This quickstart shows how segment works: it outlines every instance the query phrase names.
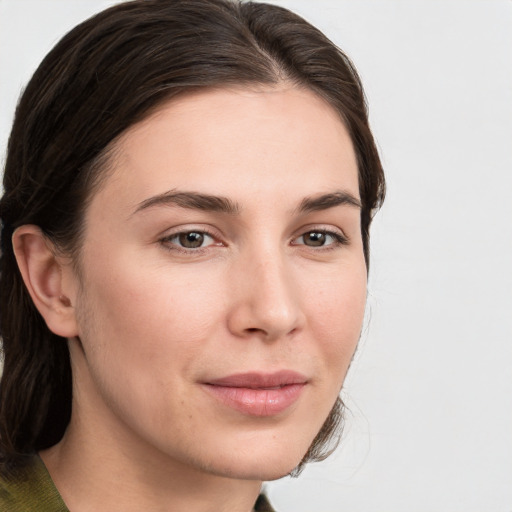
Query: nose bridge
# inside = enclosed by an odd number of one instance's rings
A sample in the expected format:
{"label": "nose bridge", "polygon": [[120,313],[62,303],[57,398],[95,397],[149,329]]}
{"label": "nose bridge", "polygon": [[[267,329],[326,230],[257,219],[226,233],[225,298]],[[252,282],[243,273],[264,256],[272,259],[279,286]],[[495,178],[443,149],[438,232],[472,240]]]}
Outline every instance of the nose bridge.
{"label": "nose bridge", "polygon": [[248,250],[241,259],[239,270],[241,279],[232,313],[232,326],[237,334],[245,336],[252,334],[264,335],[266,339],[275,339],[287,335],[300,327],[302,316],[300,301],[293,278],[291,270],[291,262],[282,247],[278,247],[275,243],[260,244],[256,249]]}

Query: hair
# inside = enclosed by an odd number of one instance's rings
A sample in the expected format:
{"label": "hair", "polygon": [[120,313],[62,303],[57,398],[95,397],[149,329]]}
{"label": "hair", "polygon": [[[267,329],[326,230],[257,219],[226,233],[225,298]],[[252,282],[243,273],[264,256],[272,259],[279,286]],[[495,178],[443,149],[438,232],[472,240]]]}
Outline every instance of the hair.
{"label": "hair", "polygon": [[[340,116],[350,135],[357,156],[361,210],[361,234],[367,268],[369,261],[369,228],[373,215],[383,201],[385,188],[384,176],[377,149],[368,124],[367,106],[359,76],[347,56],[319,31],[300,17],[281,7],[237,0],[134,0],[111,7],[80,24],[62,38],[41,63],[20,98],[8,144],[4,178],[4,194],[0,201],[0,216],[2,223],[0,269],[0,336],[3,341],[4,368],[0,388],[0,469],[7,473],[21,466],[28,455],[51,446],[61,439],[70,420],[72,400],[72,377],[66,340],[52,333],[36,309],[25,287],[14,256],[11,239],[15,228],[25,224],[36,224],[56,247],[76,258],[82,242],[84,210],[105,175],[116,140],[124,131],[147,117],[164,103],[179,95],[202,89],[236,86],[272,85],[287,83],[312,91],[327,101]],[[340,398],[295,473],[307,462],[326,458],[337,444],[342,420],[342,403]]]}

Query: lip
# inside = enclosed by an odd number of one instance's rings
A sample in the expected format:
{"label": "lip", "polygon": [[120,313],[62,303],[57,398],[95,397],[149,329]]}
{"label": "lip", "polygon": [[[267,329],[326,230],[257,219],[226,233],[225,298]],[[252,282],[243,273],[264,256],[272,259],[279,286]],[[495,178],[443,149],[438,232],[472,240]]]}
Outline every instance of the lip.
{"label": "lip", "polygon": [[203,383],[204,389],[225,405],[247,415],[264,417],[277,415],[292,406],[299,398],[308,381],[304,375],[290,370],[283,370],[275,373],[266,373],[254,372],[235,374],[217,379],[210,380]]}

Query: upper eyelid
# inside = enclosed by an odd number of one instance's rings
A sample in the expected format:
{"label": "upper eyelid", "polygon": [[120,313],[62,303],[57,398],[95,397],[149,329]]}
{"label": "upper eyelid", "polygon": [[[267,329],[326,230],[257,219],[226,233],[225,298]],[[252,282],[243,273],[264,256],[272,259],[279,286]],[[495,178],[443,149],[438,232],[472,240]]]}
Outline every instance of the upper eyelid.
{"label": "upper eyelid", "polygon": [[173,233],[171,233],[161,238],[164,240],[173,239],[183,234],[196,233],[204,235],[215,240],[215,236],[208,232],[203,230],[188,230],[184,231],[180,231]]}
{"label": "upper eyelid", "polygon": [[180,226],[173,228],[169,228],[162,232],[158,235],[158,239],[164,239],[171,238],[180,234],[187,233],[195,232],[199,233],[203,233],[210,236],[215,239],[225,238],[222,232],[209,226],[196,226],[192,225],[188,226]]}
{"label": "upper eyelid", "polygon": [[[207,225],[192,225],[186,225],[178,226],[174,228],[170,228],[162,232],[158,237],[159,240],[167,240],[183,233],[197,232],[206,234],[216,240],[228,245],[228,240],[225,234],[217,228]],[[350,237],[346,234],[344,230],[337,226],[330,224],[312,224],[303,226],[295,230],[288,240],[294,240],[299,237],[311,232],[317,231],[341,237],[348,242],[350,241]]]}
{"label": "upper eyelid", "polygon": [[[204,229],[183,229],[175,231],[159,237],[158,240],[159,245],[163,246],[168,251],[174,252],[175,254],[198,255],[202,254],[209,249],[210,246],[218,246],[218,237],[203,228]],[[178,243],[172,242],[172,240],[182,234],[186,234],[187,233],[201,233],[211,238],[212,242],[205,246],[201,246],[196,248],[191,248],[182,246]],[[220,243],[224,246],[224,242]]]}
{"label": "upper eyelid", "polygon": [[304,243],[298,243],[295,245],[303,245],[309,247],[313,247],[317,250],[328,249],[326,248],[332,249],[332,246],[349,245],[350,241],[346,236],[338,232],[323,230],[316,230],[312,229],[305,232],[292,239],[292,243],[298,239],[305,236],[308,233],[316,232],[322,233],[333,238],[333,242],[329,244],[325,245],[317,246],[308,246]]}
{"label": "upper eyelid", "polygon": [[349,237],[344,230],[337,226],[330,224],[329,225],[323,224],[313,224],[304,226],[296,230],[294,235],[292,235],[292,240],[307,233],[316,231],[321,232],[328,234],[333,234],[341,236],[348,241]]}

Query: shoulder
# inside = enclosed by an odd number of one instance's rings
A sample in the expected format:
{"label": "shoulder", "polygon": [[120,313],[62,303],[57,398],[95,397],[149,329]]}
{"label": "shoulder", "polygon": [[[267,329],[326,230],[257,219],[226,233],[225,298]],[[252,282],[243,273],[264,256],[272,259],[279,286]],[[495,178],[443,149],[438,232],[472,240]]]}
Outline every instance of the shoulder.
{"label": "shoulder", "polygon": [[11,512],[69,512],[53,483],[41,459],[36,454],[27,460],[25,465],[20,469],[8,475],[0,474],[0,510],[5,510]]}

